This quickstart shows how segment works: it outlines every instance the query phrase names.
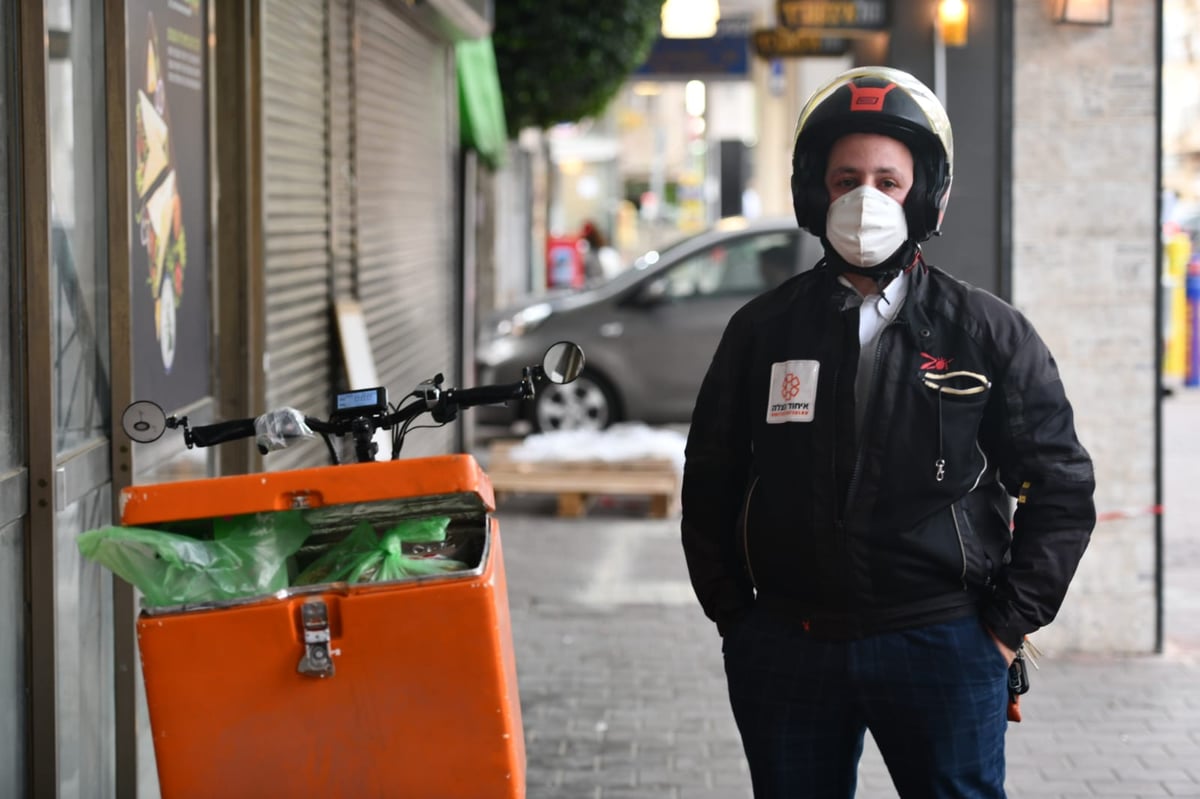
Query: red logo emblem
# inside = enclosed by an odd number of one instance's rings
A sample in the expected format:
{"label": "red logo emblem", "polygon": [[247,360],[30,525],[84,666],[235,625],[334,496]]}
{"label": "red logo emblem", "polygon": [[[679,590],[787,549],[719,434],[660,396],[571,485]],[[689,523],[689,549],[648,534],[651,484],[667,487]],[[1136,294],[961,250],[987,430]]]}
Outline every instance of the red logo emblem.
{"label": "red logo emblem", "polygon": [[949,368],[949,364],[955,359],[936,356],[930,354],[922,351],[921,356],[929,359],[918,367],[922,370],[933,370],[944,371]]}
{"label": "red logo emblem", "polygon": [[850,111],[881,111],[887,94],[897,86],[893,83],[883,87],[860,87],[850,82],[849,87],[851,94]]}
{"label": "red logo emblem", "polygon": [[795,398],[800,393],[801,383],[798,376],[790,372],[786,373],[781,383],[781,396],[785,401],[789,401]]}

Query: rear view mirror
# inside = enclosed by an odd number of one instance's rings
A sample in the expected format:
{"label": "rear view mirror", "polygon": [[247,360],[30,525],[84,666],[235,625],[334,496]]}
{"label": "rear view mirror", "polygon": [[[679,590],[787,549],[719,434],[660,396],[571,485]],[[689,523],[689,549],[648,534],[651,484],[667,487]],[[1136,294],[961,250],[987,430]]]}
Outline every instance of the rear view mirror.
{"label": "rear view mirror", "polygon": [[585,360],[583,350],[575,342],[561,341],[549,346],[543,358],[542,369],[548,380],[553,383],[562,384],[570,383],[580,375],[583,369]]}
{"label": "rear view mirror", "polygon": [[131,403],[122,414],[122,427],[127,436],[132,440],[139,443],[150,443],[161,437],[168,426],[166,416],[162,408],[152,401],[143,400]]}

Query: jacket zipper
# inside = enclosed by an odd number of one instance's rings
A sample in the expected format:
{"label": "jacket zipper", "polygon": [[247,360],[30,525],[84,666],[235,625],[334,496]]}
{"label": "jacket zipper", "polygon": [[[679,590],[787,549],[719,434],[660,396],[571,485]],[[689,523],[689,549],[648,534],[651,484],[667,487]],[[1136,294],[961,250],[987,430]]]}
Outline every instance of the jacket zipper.
{"label": "jacket zipper", "polygon": [[882,347],[884,336],[890,335],[889,331],[895,323],[889,321],[880,332],[876,344],[876,348],[872,364],[872,371],[867,400],[868,404],[863,413],[863,430],[856,430],[859,440],[855,462],[847,492],[845,508],[849,508],[861,476],[863,453],[865,449],[866,432],[870,418],[870,412],[873,408],[878,391],[876,381],[879,365],[882,359]]}
{"label": "jacket zipper", "polygon": [[951,503],[950,509],[954,526],[960,549],[960,553],[962,564],[962,568],[960,574],[960,580],[964,591],[967,590],[967,583],[966,579],[967,567],[967,558],[965,550],[965,545],[956,509],[956,503]]}
{"label": "jacket zipper", "polygon": [[743,551],[747,572],[753,586],[757,591],[757,583],[753,571],[750,559],[749,544],[749,511],[754,491],[760,478],[756,477],[752,483],[744,506],[742,524]]}
{"label": "jacket zipper", "polygon": [[945,476],[945,465],[944,452],[943,429],[942,386],[939,385],[937,392],[937,429],[938,451],[937,457],[934,463],[935,469],[935,481],[942,482]]}

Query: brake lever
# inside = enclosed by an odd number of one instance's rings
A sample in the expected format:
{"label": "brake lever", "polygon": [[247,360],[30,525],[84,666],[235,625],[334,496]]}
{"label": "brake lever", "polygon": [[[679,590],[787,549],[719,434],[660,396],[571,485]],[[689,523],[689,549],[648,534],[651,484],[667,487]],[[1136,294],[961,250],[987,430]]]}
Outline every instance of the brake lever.
{"label": "brake lever", "polygon": [[411,396],[417,397],[423,401],[427,410],[432,411],[436,410],[442,399],[442,392],[441,385],[444,381],[444,374],[438,373],[434,378],[419,383],[415,389],[411,392]]}

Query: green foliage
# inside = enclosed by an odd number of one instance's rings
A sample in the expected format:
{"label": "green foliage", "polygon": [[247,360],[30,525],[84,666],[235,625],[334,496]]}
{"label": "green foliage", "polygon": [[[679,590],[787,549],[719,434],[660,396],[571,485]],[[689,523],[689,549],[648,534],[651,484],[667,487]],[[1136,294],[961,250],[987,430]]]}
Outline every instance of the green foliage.
{"label": "green foliage", "polygon": [[601,113],[628,75],[645,61],[659,28],[662,0],[499,0],[495,5],[494,44],[509,133],[514,134],[528,126],[547,128],[560,122],[572,122]]}

